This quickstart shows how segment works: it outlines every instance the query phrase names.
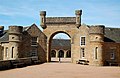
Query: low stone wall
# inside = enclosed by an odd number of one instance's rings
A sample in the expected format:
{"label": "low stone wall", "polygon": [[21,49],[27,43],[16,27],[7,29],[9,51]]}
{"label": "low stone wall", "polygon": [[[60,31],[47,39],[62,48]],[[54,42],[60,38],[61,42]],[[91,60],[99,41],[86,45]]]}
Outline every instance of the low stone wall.
{"label": "low stone wall", "polygon": [[23,67],[31,65],[40,64],[40,60],[39,62],[38,58],[34,58],[30,57],[31,58],[21,58],[13,60],[0,60],[0,70],[4,70],[8,69],[15,68]]}
{"label": "low stone wall", "polygon": [[31,65],[32,65],[32,61],[31,58],[21,58],[18,60],[26,65],[26,66]]}
{"label": "low stone wall", "polygon": [[0,63],[0,70],[8,69],[12,68],[11,61],[9,60],[1,60]]}

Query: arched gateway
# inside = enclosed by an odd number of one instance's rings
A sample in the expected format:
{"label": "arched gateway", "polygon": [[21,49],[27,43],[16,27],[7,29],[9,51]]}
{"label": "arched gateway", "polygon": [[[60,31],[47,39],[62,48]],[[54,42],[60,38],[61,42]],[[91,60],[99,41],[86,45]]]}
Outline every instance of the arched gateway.
{"label": "arched gateway", "polygon": [[47,60],[48,62],[51,61],[51,54],[50,56],[51,52],[50,54],[51,48],[51,42],[53,37],[58,33],[64,33],[68,35],[71,39],[71,62],[75,62],[73,61],[77,58],[72,58],[77,56],[74,54],[76,50],[74,49],[75,45],[74,46],[75,42],[74,44],[75,39],[75,35],[79,32],[79,28],[81,25],[81,18],[82,10],[77,10],[75,11],[76,17],[46,17],[46,11],[42,11],[40,12],[41,20],[41,25],[44,30],[43,29],[43,33],[47,36]]}

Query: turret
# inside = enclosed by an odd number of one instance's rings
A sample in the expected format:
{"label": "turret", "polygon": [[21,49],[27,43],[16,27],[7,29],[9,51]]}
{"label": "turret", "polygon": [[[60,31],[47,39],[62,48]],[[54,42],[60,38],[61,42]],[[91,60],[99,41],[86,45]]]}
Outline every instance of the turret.
{"label": "turret", "polygon": [[19,47],[21,46],[19,46],[21,42],[22,38],[22,34],[23,28],[22,26],[9,26],[9,45],[10,49],[9,47],[10,51],[9,58],[12,59],[17,59],[19,56]]}
{"label": "turret", "polygon": [[46,11],[40,11],[41,20],[41,24],[40,24],[43,29],[47,28],[46,27]]}
{"label": "turret", "polygon": [[97,25],[93,26],[90,26],[89,33],[91,37],[90,36],[90,41],[96,41],[103,42],[104,38],[104,30],[105,26],[103,25]]}
{"label": "turret", "polygon": [[78,29],[81,25],[81,20],[82,10],[77,10],[75,11],[76,19],[76,26]]}
{"label": "turret", "polygon": [[103,49],[104,35],[104,30],[105,26],[103,25],[98,25],[94,26],[90,26],[89,32],[90,36],[90,43],[91,49],[92,47],[91,53],[93,57],[92,58],[92,63],[91,61],[92,64],[102,66],[103,64]]}

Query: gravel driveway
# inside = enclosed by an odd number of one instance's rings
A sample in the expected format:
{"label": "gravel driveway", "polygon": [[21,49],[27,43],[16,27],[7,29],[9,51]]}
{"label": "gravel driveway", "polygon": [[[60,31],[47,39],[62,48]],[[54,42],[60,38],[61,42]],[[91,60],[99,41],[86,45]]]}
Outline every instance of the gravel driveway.
{"label": "gravel driveway", "polygon": [[26,67],[22,68],[11,69],[11,70],[0,71],[0,78],[120,78],[120,67],[106,67],[90,66],[77,64],[67,63],[45,63],[43,64],[31,66]]}

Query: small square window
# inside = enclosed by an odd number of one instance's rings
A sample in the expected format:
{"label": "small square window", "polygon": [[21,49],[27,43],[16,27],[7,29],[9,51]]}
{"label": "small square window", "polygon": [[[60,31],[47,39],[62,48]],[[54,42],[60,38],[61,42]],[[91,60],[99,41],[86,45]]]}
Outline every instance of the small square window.
{"label": "small square window", "polygon": [[110,59],[115,59],[115,49],[111,49],[110,54]]}

